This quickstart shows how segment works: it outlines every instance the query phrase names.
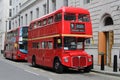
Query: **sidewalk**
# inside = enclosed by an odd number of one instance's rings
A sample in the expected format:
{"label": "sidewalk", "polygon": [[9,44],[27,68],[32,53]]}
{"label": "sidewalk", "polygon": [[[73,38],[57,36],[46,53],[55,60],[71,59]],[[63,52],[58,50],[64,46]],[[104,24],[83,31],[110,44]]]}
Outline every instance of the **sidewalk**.
{"label": "sidewalk", "polygon": [[94,68],[92,70],[93,72],[102,73],[100,74],[105,74],[109,75],[116,76],[120,77],[120,72],[118,68],[117,72],[113,72],[113,68],[111,67],[105,66],[103,71],[102,69],[101,71],[101,66],[95,65],[94,64]]}

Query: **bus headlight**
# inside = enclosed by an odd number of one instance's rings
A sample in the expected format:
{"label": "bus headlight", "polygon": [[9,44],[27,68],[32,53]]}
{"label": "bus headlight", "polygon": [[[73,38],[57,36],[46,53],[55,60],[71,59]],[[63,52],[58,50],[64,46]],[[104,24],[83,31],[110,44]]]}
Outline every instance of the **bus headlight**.
{"label": "bus headlight", "polygon": [[68,62],[69,61],[67,56],[66,58],[65,56],[64,61],[64,62]]}
{"label": "bus headlight", "polygon": [[88,58],[88,62],[91,62],[92,60],[92,58]]}
{"label": "bus headlight", "polygon": [[16,56],[21,57],[21,55],[19,54]]}

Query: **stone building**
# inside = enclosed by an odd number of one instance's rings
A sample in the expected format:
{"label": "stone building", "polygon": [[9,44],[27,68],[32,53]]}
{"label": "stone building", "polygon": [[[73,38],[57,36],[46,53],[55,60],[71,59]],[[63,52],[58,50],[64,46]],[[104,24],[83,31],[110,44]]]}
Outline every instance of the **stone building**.
{"label": "stone building", "polygon": [[101,55],[104,54],[104,61],[105,59],[104,63],[109,66],[113,66],[113,64],[114,56],[117,55],[118,66],[120,67],[120,0],[70,0],[69,5],[70,6],[81,7],[85,8],[89,10],[91,14],[91,17],[93,29],[93,39],[90,40],[90,44],[86,44],[86,50],[89,54],[94,55],[94,64],[100,64],[101,60]]}
{"label": "stone building", "polygon": [[9,26],[9,21],[10,15],[9,14],[9,10],[11,6],[11,4],[9,0],[0,0],[0,50],[3,50],[4,48],[5,32],[6,32],[8,28],[6,27]]}
{"label": "stone building", "polygon": [[89,46],[87,51],[91,53],[93,53],[95,61],[98,64],[100,64],[101,58],[101,54],[104,54],[105,62],[105,64],[109,66],[113,66],[113,64],[114,56],[117,55],[117,59],[119,64],[118,63],[118,67],[120,63],[120,0],[83,0],[87,2],[84,2],[84,8],[90,9],[89,10],[91,14],[92,23],[93,27],[93,36],[94,44],[91,46]]}

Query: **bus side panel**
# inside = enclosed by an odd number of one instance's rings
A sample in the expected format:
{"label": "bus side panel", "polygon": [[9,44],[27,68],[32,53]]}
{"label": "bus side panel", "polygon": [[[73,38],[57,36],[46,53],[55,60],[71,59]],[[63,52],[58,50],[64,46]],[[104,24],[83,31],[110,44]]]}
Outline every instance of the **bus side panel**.
{"label": "bus side panel", "polygon": [[[27,59],[29,63],[32,63],[32,41],[30,39],[28,42],[28,52]],[[30,34],[31,34],[31,33],[30,32]],[[30,35],[29,34],[29,36],[30,36]]]}

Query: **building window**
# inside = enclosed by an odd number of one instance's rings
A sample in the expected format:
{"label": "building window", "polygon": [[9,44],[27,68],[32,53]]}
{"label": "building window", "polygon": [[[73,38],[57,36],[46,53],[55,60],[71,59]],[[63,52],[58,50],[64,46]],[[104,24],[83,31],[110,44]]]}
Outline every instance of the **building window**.
{"label": "building window", "polygon": [[46,14],[46,8],[47,10],[46,4],[43,5],[44,15]]}
{"label": "building window", "polygon": [[47,15],[49,12],[49,0],[47,0]]}
{"label": "building window", "polygon": [[86,4],[90,3],[90,0],[84,0],[84,4]]}
{"label": "building window", "polygon": [[68,0],[64,0],[64,6],[68,6]]}
{"label": "building window", "polygon": [[9,9],[9,17],[12,17],[12,9]]}
{"label": "building window", "polygon": [[19,9],[21,7],[21,3],[19,3]]}
{"label": "building window", "polygon": [[15,13],[15,9],[13,7],[13,16]]}
{"label": "building window", "polygon": [[12,24],[13,26],[12,28],[14,28],[14,27],[14,20]]}
{"label": "building window", "polygon": [[110,17],[106,17],[108,18],[105,18],[104,22],[104,26],[107,26],[115,24],[113,23],[113,19]]}
{"label": "building window", "polygon": [[39,8],[36,8],[36,18],[39,18]]}
{"label": "building window", "polygon": [[11,7],[12,5],[12,0],[10,0],[9,4],[10,4]]}
{"label": "building window", "polygon": [[21,25],[23,25],[23,16],[21,16]]}
{"label": "building window", "polygon": [[9,31],[11,28],[11,21],[9,21]]}
{"label": "building window", "polygon": [[33,18],[33,11],[31,11],[30,14],[30,19],[32,22]]}
{"label": "building window", "polygon": [[28,15],[26,13],[25,16],[26,20],[25,18],[26,22],[26,26],[28,21],[28,19],[27,21]]}
{"label": "building window", "polygon": [[52,7],[53,11],[56,10],[56,0],[52,0]]}
{"label": "building window", "polygon": [[18,11],[18,6],[16,6],[16,14]]}
{"label": "building window", "polygon": [[18,23],[16,19],[15,21],[15,27],[17,27],[17,23]]}

